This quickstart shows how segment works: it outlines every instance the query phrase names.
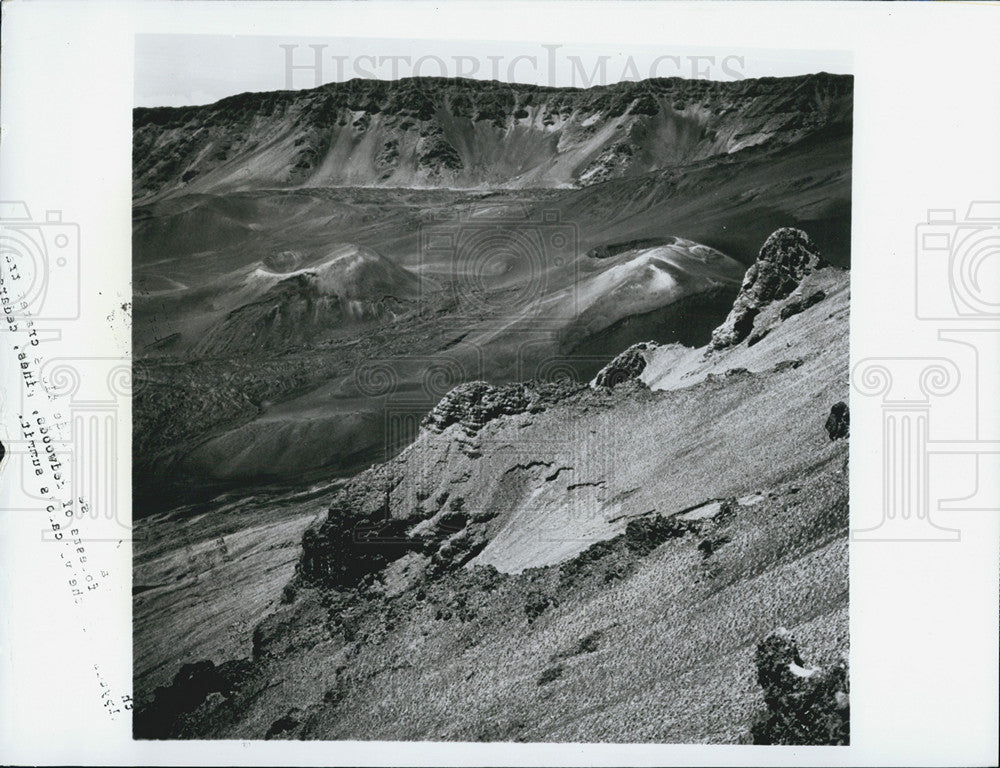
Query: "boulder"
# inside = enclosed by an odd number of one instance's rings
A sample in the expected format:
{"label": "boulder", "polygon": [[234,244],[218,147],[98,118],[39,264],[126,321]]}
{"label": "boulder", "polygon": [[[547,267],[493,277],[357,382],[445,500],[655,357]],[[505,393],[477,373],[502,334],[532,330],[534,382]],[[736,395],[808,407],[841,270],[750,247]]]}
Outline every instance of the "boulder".
{"label": "boulder", "polygon": [[712,351],[739,344],[751,334],[755,319],[762,309],[773,302],[786,298],[799,286],[804,276],[827,265],[820,255],[815,245],[806,233],[798,229],[786,227],[773,232],[764,243],[754,264],[747,270],[739,293],[727,318],[714,332],[709,346]]}
{"label": "boulder", "polygon": [[484,381],[474,381],[459,385],[447,393],[423,420],[422,425],[440,433],[453,424],[459,424],[468,435],[475,434],[485,424],[501,415],[509,415],[526,412],[529,401],[524,384],[518,383],[499,386],[494,386]]}
{"label": "boulder", "polygon": [[593,382],[596,387],[612,388],[624,382],[636,379],[646,367],[648,362],[647,354],[658,347],[657,342],[650,341],[634,344],[619,354],[598,373]]}
{"label": "boulder", "polygon": [[795,637],[786,628],[778,628],[759,644],[756,653],[757,680],[762,689],[767,712],[752,727],[753,744],[812,745],[843,745],[849,743],[849,693],[848,666],[845,658],[827,669],[804,665]]}
{"label": "boulder", "polygon": [[849,433],[849,408],[845,402],[841,401],[834,404],[826,421],[825,426],[831,441],[848,437]]}

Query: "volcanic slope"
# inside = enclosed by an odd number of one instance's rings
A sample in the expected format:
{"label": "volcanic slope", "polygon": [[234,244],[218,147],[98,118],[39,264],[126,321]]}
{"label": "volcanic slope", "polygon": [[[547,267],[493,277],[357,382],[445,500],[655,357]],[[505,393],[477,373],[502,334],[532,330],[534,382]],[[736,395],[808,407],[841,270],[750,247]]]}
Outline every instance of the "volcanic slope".
{"label": "volcanic slope", "polygon": [[[824,428],[832,407],[847,400],[849,274],[815,259],[786,270],[795,280],[779,296],[761,293],[745,280],[736,307],[754,305],[750,336],[715,349],[649,344],[611,362],[631,374],[598,378],[612,385],[466,383],[452,391],[428,415],[418,439],[392,460],[362,473],[337,490],[326,519],[306,529],[296,574],[271,614],[257,624],[242,660],[219,655],[179,671],[171,685],[137,691],[136,734],[141,737],[290,738],[719,742],[746,741],[764,705],[754,674],[754,648],[778,625],[794,630],[805,656],[823,665],[835,663],[847,647],[847,441]],[[175,656],[158,664],[162,675],[194,658]],[[198,619],[179,608],[175,625]]]}
{"label": "volcanic slope", "polygon": [[[705,137],[675,152],[676,135],[657,129],[655,139],[629,128],[631,147],[652,141],[670,162],[634,165],[578,188],[545,188],[564,181],[542,173],[520,189],[329,188],[310,185],[340,182],[324,177],[286,184],[253,175],[257,166],[234,145],[227,161],[206,150],[154,184],[149,174],[166,157],[247,131],[296,132],[297,105],[359,93],[382,120],[406,121],[403,93],[421,93],[442,106],[451,86],[486,103],[497,88],[483,83],[349,84],[306,92],[251,95],[204,108],[136,111],[133,240],[135,369],[134,487],[137,515],[250,484],[301,483],[354,472],[403,448],[415,435],[418,416],[460,381],[481,378],[496,383],[518,378],[587,380],[618,350],[645,339],[700,346],[729,310],[742,269],[776,225],[793,224],[809,231],[832,264],[849,264],[851,168],[851,78],[817,76],[713,85],[668,80],[579,91],[507,87],[517,104],[530,97],[565,105],[572,115],[543,129],[599,131],[611,120],[645,125],[684,109],[736,131],[718,147]],[[316,275],[320,265],[341,266],[340,252],[356,252],[371,271],[386,275],[387,290],[326,293]],[[492,231],[518,246],[477,261],[456,250],[426,248],[434,232],[460,240]],[[468,125],[514,147],[521,133],[472,116]],[[413,423],[400,431],[385,421],[386,414],[408,412]],[[574,158],[576,143],[559,138],[553,151]],[[491,165],[488,154],[470,156],[467,172]],[[663,107],[654,114],[642,96],[650,88]],[[213,182],[236,168],[247,183]],[[409,115],[416,126],[439,119]],[[705,260],[708,247],[728,257]],[[436,175],[433,186],[459,184]],[[270,149],[259,149],[265,166]]]}
{"label": "volcanic slope", "polygon": [[[415,274],[369,249],[345,244],[334,248],[314,263],[303,265],[295,252],[283,252],[253,268],[244,276],[228,275],[218,281],[219,292],[207,317],[209,323],[192,348],[194,356],[203,357],[245,353],[252,350],[286,350],[297,345],[322,341],[326,332],[341,332],[347,327],[385,316],[392,318],[403,313],[419,299],[420,281]],[[218,318],[217,312],[226,312],[224,319]],[[227,311],[227,304],[236,305]]]}
{"label": "volcanic slope", "polygon": [[[666,238],[651,246],[632,248],[609,258],[545,259],[543,250],[524,253],[501,249],[490,263],[427,263],[419,274],[394,264],[369,249],[341,246],[315,263],[300,264],[295,254],[282,254],[284,273],[259,262],[221,277],[192,297],[180,291],[162,301],[185,302],[186,327],[178,324],[171,347],[175,350],[187,345],[202,367],[220,364],[212,361],[267,351],[286,361],[286,372],[300,356],[311,368],[314,384],[278,401],[262,402],[248,420],[226,425],[194,444],[177,446],[167,458],[161,454],[149,472],[220,482],[278,480],[329,467],[343,468],[385,457],[388,405],[405,402],[408,409],[427,410],[454,385],[474,377],[500,381],[543,374],[587,380],[620,345],[651,334],[663,342],[704,340],[732,300],[739,283],[740,265],[720,252],[681,238]],[[359,336],[398,333],[395,355],[356,356],[354,366],[326,367],[308,350],[353,343]],[[178,414],[169,401],[161,401],[172,419]],[[454,285],[470,286],[456,298]],[[140,401],[146,407],[151,395],[148,389]],[[445,319],[431,310],[445,306]]]}
{"label": "volcanic slope", "polygon": [[767,78],[729,82],[668,78],[587,88],[554,88],[461,79],[415,78],[394,81],[354,80],[309,90],[241,94],[204,107],[135,109],[133,118],[135,169],[134,200],[145,201],[181,193],[226,193],[257,189],[337,186],[500,188],[585,186],[609,179],[632,177],[755,146],[788,144],[823,126],[851,121],[852,77],[821,73],[789,78]]}

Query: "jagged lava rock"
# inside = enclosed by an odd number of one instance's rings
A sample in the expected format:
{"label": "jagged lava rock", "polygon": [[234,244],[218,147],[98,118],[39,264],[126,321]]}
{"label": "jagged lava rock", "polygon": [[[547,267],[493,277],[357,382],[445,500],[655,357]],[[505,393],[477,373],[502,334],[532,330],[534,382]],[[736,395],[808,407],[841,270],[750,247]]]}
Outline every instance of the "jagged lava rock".
{"label": "jagged lava rock", "polygon": [[740,291],[726,320],[713,333],[709,348],[713,351],[738,344],[750,335],[756,317],[764,307],[773,302],[786,298],[798,287],[804,276],[827,265],[820,255],[815,245],[806,233],[798,229],[786,227],[773,232],[764,243],[754,264],[747,270]]}
{"label": "jagged lava rock", "polygon": [[613,388],[620,384],[637,378],[647,366],[648,360],[647,353],[651,352],[659,346],[655,341],[636,343],[619,354],[609,363],[597,373],[593,383],[595,387]]}
{"label": "jagged lava rock", "polygon": [[248,659],[228,660],[217,666],[212,660],[200,660],[182,665],[169,686],[156,687],[153,701],[147,705],[148,716],[137,720],[135,736],[142,739],[160,739],[169,737],[171,725],[180,717],[195,710],[212,694],[230,695],[250,671],[250,664]]}
{"label": "jagged lava rock", "polygon": [[841,401],[834,404],[826,421],[825,426],[831,441],[848,437],[849,433],[849,408],[845,402]]}
{"label": "jagged lava rock", "polygon": [[826,670],[804,665],[794,636],[785,627],[773,631],[758,647],[755,658],[758,682],[762,689],[768,713],[754,724],[752,730],[753,744],[816,745],[841,745],[849,743],[849,687],[847,661],[843,659]]}
{"label": "jagged lava rock", "polygon": [[453,424],[459,424],[467,435],[473,436],[487,423],[501,416],[540,411],[548,404],[553,403],[581,386],[570,382],[517,382],[495,386],[483,381],[474,381],[459,385],[446,394],[422,421],[422,426],[440,433]]}

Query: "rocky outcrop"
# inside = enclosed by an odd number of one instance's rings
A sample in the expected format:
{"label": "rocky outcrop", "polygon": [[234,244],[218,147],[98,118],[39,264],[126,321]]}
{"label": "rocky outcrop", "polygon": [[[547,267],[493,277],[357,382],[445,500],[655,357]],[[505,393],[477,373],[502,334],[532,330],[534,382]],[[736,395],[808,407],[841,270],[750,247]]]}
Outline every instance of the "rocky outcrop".
{"label": "rocky outcrop", "polygon": [[794,636],[786,629],[778,628],[758,646],[756,653],[757,680],[763,691],[767,712],[752,727],[753,744],[812,745],[845,745],[849,743],[849,685],[847,660],[843,659],[827,669],[806,666],[802,659]]}
{"label": "rocky outcrop", "polygon": [[849,435],[849,409],[846,403],[842,401],[833,405],[825,425],[831,441],[848,437]]}
{"label": "rocky outcrop", "polygon": [[775,231],[764,243],[757,259],[746,272],[740,291],[726,320],[714,332],[709,346],[712,351],[737,345],[752,334],[755,318],[766,306],[789,296],[799,285],[806,275],[827,265],[815,245],[806,233],[798,229],[786,227]]}
{"label": "rocky outcrop", "polygon": [[388,500],[382,508],[365,510],[353,505],[349,496],[342,494],[332,504],[325,520],[305,530],[302,541],[302,551],[297,570],[297,578],[305,584],[321,584],[338,588],[352,587],[409,552],[420,549],[423,544],[422,539],[409,537],[407,530],[417,519],[392,518]]}
{"label": "rocky outcrop", "polygon": [[188,714],[193,712],[211,696],[222,698],[230,695],[250,672],[249,659],[229,660],[218,666],[210,660],[201,660],[182,665],[170,685],[156,688],[153,700],[145,708],[144,717],[136,718],[134,736],[139,739],[160,739],[169,737],[171,729]]}
{"label": "rocky outcrop", "polygon": [[625,382],[637,379],[648,364],[648,355],[659,346],[656,342],[650,341],[634,344],[619,354],[614,359],[598,372],[593,382],[595,387],[613,388]]}
{"label": "rocky outcrop", "polygon": [[557,401],[579,387],[570,383],[546,383],[540,382],[512,383],[495,386],[483,381],[475,381],[459,385],[446,394],[422,421],[422,427],[440,433],[453,424],[459,424],[467,436],[473,436],[487,423],[502,416],[541,411],[548,405]]}

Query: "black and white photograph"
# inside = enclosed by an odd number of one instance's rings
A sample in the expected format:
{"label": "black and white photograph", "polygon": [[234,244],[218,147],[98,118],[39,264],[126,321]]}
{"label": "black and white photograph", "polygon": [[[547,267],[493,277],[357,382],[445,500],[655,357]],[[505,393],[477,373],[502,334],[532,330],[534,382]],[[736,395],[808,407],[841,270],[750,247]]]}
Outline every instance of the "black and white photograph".
{"label": "black and white photograph", "polygon": [[[389,79],[354,77],[309,88],[239,93],[205,105],[137,106],[133,112],[133,582],[135,737],[149,739],[293,739],[828,744],[849,743],[848,586],[848,381],[853,77],[850,73],[807,70],[784,76],[743,77],[747,56],[700,55],[698,76],[615,78],[648,69],[641,55],[617,61],[538,47],[489,70],[490,46],[469,43],[461,63],[481,77],[442,77],[449,55],[426,44],[391,59],[419,74]],[[239,48],[219,39],[136,40],[136,88],[184,89],[184,64]],[[351,41],[295,45],[266,37],[253,43],[290,77],[319,75]],[[546,52],[567,60],[571,76],[600,82],[560,87],[491,78],[526,71]]]}
{"label": "black and white photograph", "polygon": [[734,0],[2,0],[0,37],[0,765],[789,766],[991,766],[1000,740],[1000,237],[1000,3]]}

